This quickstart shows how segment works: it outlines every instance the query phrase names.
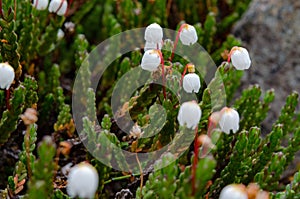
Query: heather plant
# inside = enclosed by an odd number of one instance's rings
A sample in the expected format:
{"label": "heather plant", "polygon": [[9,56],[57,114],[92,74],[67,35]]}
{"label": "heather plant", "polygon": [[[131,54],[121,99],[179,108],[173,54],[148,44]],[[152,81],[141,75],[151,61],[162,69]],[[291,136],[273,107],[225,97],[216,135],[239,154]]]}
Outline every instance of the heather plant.
{"label": "heather plant", "polygon": [[261,128],[276,94],[274,90],[263,91],[258,85],[251,85],[236,96],[243,74],[251,71],[251,49],[244,49],[241,42],[229,33],[232,26],[246,10],[250,1],[201,0],[185,1],[158,0],[154,1],[108,0],[76,1],[68,0],[26,0],[20,1],[0,0],[0,108],[1,112],[0,129],[0,151],[2,155],[0,163],[0,198],[68,198],[72,197],[95,198],[253,198],[267,199],[300,198],[300,179],[299,168],[285,176],[283,175],[300,149],[300,115],[297,111],[298,93],[293,92],[289,95],[270,131],[266,132]]}

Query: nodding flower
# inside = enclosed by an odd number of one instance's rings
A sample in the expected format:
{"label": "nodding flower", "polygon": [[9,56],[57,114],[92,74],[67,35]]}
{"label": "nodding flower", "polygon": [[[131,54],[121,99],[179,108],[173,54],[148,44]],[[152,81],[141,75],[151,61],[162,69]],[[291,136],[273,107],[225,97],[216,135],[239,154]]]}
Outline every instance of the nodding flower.
{"label": "nodding flower", "polygon": [[71,168],[69,173],[68,176],[67,192],[70,197],[75,198],[73,197],[88,198],[94,198],[95,192],[96,192],[98,187],[99,177],[97,172],[95,168],[91,165],[85,162],[83,162],[78,164]]}
{"label": "nodding flower", "polygon": [[194,93],[192,92],[198,93],[201,86],[200,82],[200,78],[199,77],[195,72],[195,66],[192,64],[187,65],[189,74],[184,75],[183,82],[183,89],[188,93]]}
{"label": "nodding flower", "polygon": [[147,70],[152,72],[153,71],[157,70],[159,65],[160,65],[161,61],[160,51],[158,50],[147,50],[144,54],[142,58],[141,65],[142,69]]}
{"label": "nodding flower", "polygon": [[222,131],[226,133],[227,134],[229,134],[232,129],[233,134],[234,133],[236,133],[239,129],[239,124],[240,120],[239,113],[235,110],[232,108],[224,107],[221,111],[221,117],[220,115],[219,125]]}
{"label": "nodding flower", "polygon": [[248,49],[246,49],[242,47],[238,47],[236,46],[232,48],[229,54],[228,61],[229,62],[231,58],[232,65],[238,70],[245,70],[250,68],[251,62],[249,54],[247,50]]}
{"label": "nodding flower", "polygon": [[177,119],[181,127],[182,126],[186,125],[188,129],[189,128],[193,129],[193,130],[197,127],[201,117],[202,113],[202,112],[199,105],[195,102],[197,101],[187,101],[189,102],[184,102],[180,107]]}
{"label": "nodding flower", "polygon": [[14,80],[15,76],[15,73],[14,68],[7,63],[0,63],[0,87],[1,89],[5,89],[7,90],[9,89],[11,85]]}
{"label": "nodding flower", "polygon": [[48,7],[49,1],[50,0],[33,0],[33,1],[32,5],[38,10],[44,10]]}
{"label": "nodding flower", "polygon": [[241,184],[230,184],[223,188],[220,194],[220,195],[219,199],[248,199],[247,191],[245,186]]}
{"label": "nodding flower", "polygon": [[68,4],[66,0],[51,0],[50,4],[49,5],[49,12],[51,12],[55,13],[60,16],[64,16],[66,14],[68,6]]}
{"label": "nodding flower", "polygon": [[188,24],[184,24],[182,28],[180,34],[179,32],[180,36],[180,38],[179,36],[181,42],[183,43],[181,44],[187,45],[191,45],[197,42],[198,38],[196,30],[197,29],[193,28],[195,27]]}
{"label": "nodding flower", "polygon": [[147,27],[145,31],[144,40],[145,38],[146,42],[148,42],[156,44],[161,43],[163,36],[163,31],[160,25],[156,23],[153,23],[148,26]]}

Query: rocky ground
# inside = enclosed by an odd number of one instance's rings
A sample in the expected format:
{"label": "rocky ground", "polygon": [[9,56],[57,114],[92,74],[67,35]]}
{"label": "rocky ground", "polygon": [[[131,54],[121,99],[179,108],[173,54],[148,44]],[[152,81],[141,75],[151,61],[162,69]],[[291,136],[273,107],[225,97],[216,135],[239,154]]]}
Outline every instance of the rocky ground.
{"label": "rocky ground", "polygon": [[[240,21],[236,25],[233,30],[233,34],[238,37],[243,41],[245,47],[249,50],[252,61],[252,66],[250,70],[245,73],[243,80],[243,86],[244,88],[251,84],[259,84],[264,91],[274,88],[276,96],[274,103],[272,104],[271,111],[263,126],[267,133],[271,128],[272,124],[278,116],[287,96],[294,90],[300,93],[300,1],[292,0],[253,0],[248,10]],[[300,152],[292,168],[293,169],[300,166]],[[300,105],[298,105],[298,110],[300,109]]]}

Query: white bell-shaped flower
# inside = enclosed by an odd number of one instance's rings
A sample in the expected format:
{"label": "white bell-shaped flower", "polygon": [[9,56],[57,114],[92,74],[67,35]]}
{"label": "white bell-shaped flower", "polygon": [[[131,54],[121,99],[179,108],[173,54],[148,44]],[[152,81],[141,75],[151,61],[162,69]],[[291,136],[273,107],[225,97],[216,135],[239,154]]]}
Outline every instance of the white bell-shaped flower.
{"label": "white bell-shaped flower", "polygon": [[51,12],[55,13],[60,16],[64,16],[66,14],[67,10],[68,4],[66,0],[51,0],[48,11]]}
{"label": "white bell-shaped flower", "polygon": [[144,50],[144,51],[156,49],[161,50],[162,46],[162,42],[156,43],[146,41],[145,43]]}
{"label": "white bell-shaped flower", "polygon": [[95,193],[98,187],[99,178],[96,169],[91,165],[87,163],[83,162],[72,167],[68,176],[67,192],[70,197],[75,198],[73,197],[88,198],[94,198]]}
{"label": "white bell-shaped flower", "polygon": [[163,31],[160,25],[156,23],[153,23],[148,26],[147,27],[145,31],[144,39],[148,42],[158,44],[156,43],[161,43],[163,36]]}
{"label": "white bell-shaped flower", "polygon": [[15,77],[15,73],[13,68],[7,63],[0,63],[0,88],[2,89],[6,89],[7,91],[10,87]]}
{"label": "white bell-shaped flower", "polygon": [[49,1],[50,0],[33,0],[33,1],[32,5],[38,10],[45,10],[47,8]]}
{"label": "white bell-shaped flower", "polygon": [[161,62],[161,59],[159,50],[149,50],[145,52],[142,58],[141,65],[142,69],[147,70],[152,72],[153,71],[157,70],[157,69]]}
{"label": "white bell-shaped flower", "polygon": [[187,128],[195,129],[197,127],[201,117],[202,113],[202,112],[198,104],[194,101],[190,101],[188,102],[184,102],[181,106],[179,110],[178,116],[177,118],[180,125],[181,126],[187,125]]}
{"label": "white bell-shaped flower", "polygon": [[225,107],[221,110],[221,115],[219,123],[221,130],[227,134],[229,134],[231,130],[235,133],[237,132],[239,128],[239,124],[240,120],[239,113],[235,110],[231,108]]}
{"label": "white bell-shaped flower", "polygon": [[191,45],[197,42],[198,38],[196,30],[194,27],[188,24],[185,24],[183,28],[180,33],[180,42],[181,40],[182,44],[187,45]]}
{"label": "white bell-shaped flower", "polygon": [[183,79],[183,86],[184,90],[188,93],[192,93],[193,92],[198,93],[201,86],[200,83],[200,79],[198,75],[194,73],[188,73],[190,74],[186,74]]}
{"label": "white bell-shaped flower", "polygon": [[248,199],[248,197],[245,186],[241,184],[230,184],[232,185],[228,185],[222,189],[219,199]]}
{"label": "white bell-shaped flower", "polygon": [[247,50],[248,49],[246,49],[242,47],[233,47],[230,54],[231,61],[233,66],[238,70],[245,70],[250,68],[251,62],[249,54]]}

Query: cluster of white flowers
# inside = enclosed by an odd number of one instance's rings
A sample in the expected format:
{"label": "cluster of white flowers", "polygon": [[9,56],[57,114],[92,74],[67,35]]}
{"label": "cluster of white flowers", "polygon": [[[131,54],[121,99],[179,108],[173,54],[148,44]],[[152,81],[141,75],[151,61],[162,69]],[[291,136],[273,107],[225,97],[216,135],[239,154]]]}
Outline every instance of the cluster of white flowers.
{"label": "cluster of white flowers", "polygon": [[8,64],[9,63],[0,63],[0,88],[2,89],[6,89],[7,91],[10,87],[15,77],[15,73],[13,67]]}
{"label": "cluster of white flowers", "polygon": [[99,177],[97,172],[95,168],[91,165],[85,162],[83,162],[78,164],[71,168],[69,173],[68,175],[67,194],[68,192],[69,196],[73,198],[79,196],[77,197],[84,198],[94,198],[95,192],[96,192],[98,187]]}
{"label": "cluster of white flowers", "polygon": [[[144,38],[146,42],[145,43],[144,48],[145,52],[143,56],[141,65],[142,69],[147,70],[152,72],[153,71],[157,70],[158,67],[161,62],[161,55],[160,51],[163,45],[163,30],[160,25],[156,23],[153,23],[146,27]],[[194,27],[188,24],[183,24],[180,29],[178,33],[180,41],[185,45],[191,45],[197,42],[198,38],[196,31]],[[190,75],[186,78],[189,78],[189,76],[193,76],[195,75]],[[160,56],[156,56],[159,54],[160,52]],[[174,45],[175,49],[176,45]]]}
{"label": "cluster of white flowers", "polygon": [[48,7],[49,12],[54,13],[55,13],[60,16],[64,16],[66,13],[67,12],[68,4],[67,0],[51,0],[50,5],[49,2],[49,0],[33,0],[33,6],[38,10],[43,10],[47,9],[48,5],[49,4],[49,9]]}

